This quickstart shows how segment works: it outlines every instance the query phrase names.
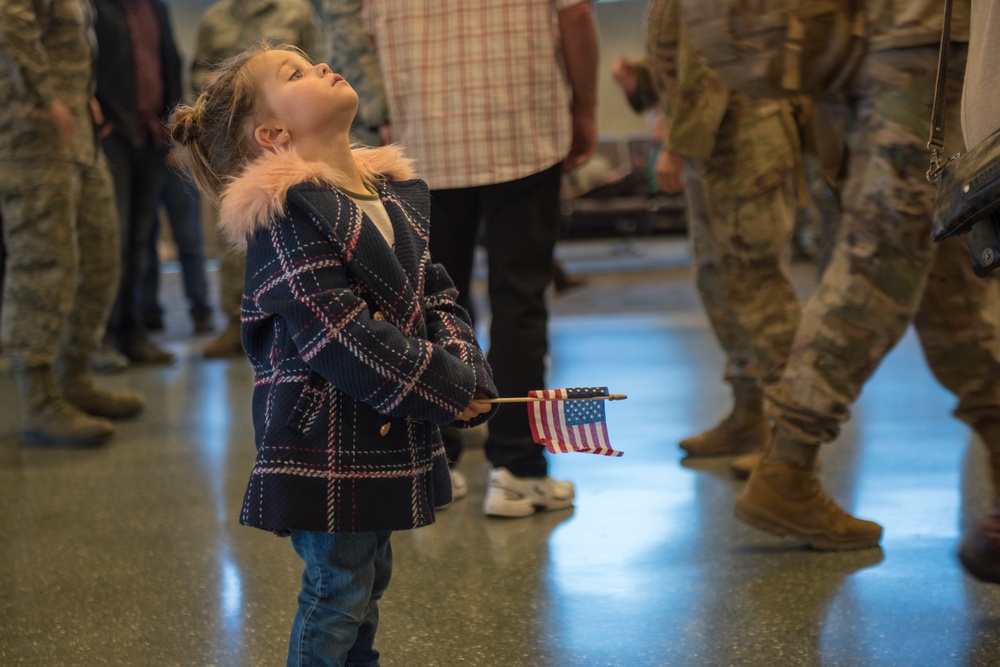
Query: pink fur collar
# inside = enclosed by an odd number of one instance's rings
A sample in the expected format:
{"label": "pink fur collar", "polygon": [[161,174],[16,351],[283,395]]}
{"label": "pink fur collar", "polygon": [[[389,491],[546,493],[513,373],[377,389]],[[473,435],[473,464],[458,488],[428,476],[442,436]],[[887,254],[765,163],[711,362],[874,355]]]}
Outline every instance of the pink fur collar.
{"label": "pink fur collar", "polygon": [[[248,167],[224,189],[220,200],[218,224],[226,240],[237,250],[245,252],[248,237],[257,230],[268,226],[281,216],[289,189],[300,183],[311,183],[333,185],[344,180],[340,172],[323,163],[306,161],[293,151],[283,151],[279,153],[266,153]],[[380,180],[407,180],[414,176],[410,160],[404,157],[399,147],[389,146],[378,148],[355,148],[354,155],[361,170],[362,177],[368,184]]]}

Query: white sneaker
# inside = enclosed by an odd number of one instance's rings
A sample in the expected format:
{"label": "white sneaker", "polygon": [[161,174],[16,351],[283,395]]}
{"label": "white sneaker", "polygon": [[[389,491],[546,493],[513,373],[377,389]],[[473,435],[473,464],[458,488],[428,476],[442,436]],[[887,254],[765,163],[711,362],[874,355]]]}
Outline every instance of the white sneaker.
{"label": "white sneaker", "polygon": [[451,479],[452,489],[452,501],[444,505],[434,508],[439,511],[446,509],[454,502],[468,495],[468,486],[467,481],[464,475],[453,468],[449,470]]}
{"label": "white sneaker", "polygon": [[467,481],[464,475],[460,472],[454,469],[450,469],[450,473],[452,486],[452,499],[455,501],[467,496],[469,491]]}
{"label": "white sneaker", "polygon": [[567,481],[559,481],[549,477],[517,477],[504,468],[490,469],[488,488],[484,504],[484,511],[488,516],[509,517],[525,517],[533,514],[538,510],[557,510],[571,507],[575,496],[573,484]]}

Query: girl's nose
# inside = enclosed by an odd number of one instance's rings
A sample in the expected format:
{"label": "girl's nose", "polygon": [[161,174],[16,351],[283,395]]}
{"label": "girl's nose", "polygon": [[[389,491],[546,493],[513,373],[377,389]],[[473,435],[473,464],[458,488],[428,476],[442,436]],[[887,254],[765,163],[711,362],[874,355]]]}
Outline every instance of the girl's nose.
{"label": "girl's nose", "polygon": [[319,63],[316,67],[317,74],[321,77],[328,76],[326,75],[332,74],[331,68],[325,63]]}

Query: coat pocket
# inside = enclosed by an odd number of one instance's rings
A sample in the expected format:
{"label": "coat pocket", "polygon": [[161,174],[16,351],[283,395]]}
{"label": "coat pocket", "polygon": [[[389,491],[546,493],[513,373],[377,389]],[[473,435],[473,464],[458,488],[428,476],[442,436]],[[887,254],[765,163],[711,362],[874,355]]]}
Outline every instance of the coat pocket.
{"label": "coat pocket", "polygon": [[299,433],[304,435],[308,434],[314,425],[317,418],[328,400],[327,383],[318,374],[310,373],[308,378],[285,424],[290,428]]}

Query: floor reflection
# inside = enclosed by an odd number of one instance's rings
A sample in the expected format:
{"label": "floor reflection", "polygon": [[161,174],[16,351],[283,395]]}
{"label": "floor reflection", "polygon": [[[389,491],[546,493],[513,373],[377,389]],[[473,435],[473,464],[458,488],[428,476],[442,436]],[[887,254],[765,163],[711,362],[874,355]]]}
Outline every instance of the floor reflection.
{"label": "floor reflection", "polygon": [[[386,667],[526,667],[805,666],[994,666],[1000,664],[1000,589],[967,579],[954,557],[957,539],[990,505],[985,456],[967,428],[948,415],[954,399],[933,381],[913,334],[908,334],[867,385],[838,441],[822,451],[823,482],[849,510],[885,524],[884,550],[823,555],[752,530],[732,519],[732,505],[742,486],[728,475],[728,460],[682,461],[676,441],[715,422],[729,407],[727,389],[719,380],[722,360],[698,305],[688,270],[678,267],[674,251],[669,267],[591,276],[589,286],[553,302],[551,386],[605,385],[630,399],[607,405],[609,435],[621,458],[574,454],[551,457],[552,474],[576,482],[576,508],[517,520],[487,520],[481,513],[488,465],[474,441],[459,466],[469,479],[470,495],[443,512],[434,526],[393,536],[396,570],[383,607],[379,643]],[[164,342],[183,358],[174,368],[139,368],[101,382],[143,390],[151,408],[140,419],[123,423],[109,448],[84,453],[20,448],[12,378],[0,375],[0,665],[282,665],[302,567],[288,541],[236,525],[254,451],[249,408],[251,377],[245,361],[203,361],[197,352],[207,339],[187,340],[178,280],[166,280],[174,293]]]}

